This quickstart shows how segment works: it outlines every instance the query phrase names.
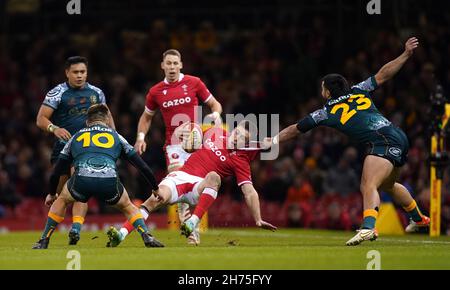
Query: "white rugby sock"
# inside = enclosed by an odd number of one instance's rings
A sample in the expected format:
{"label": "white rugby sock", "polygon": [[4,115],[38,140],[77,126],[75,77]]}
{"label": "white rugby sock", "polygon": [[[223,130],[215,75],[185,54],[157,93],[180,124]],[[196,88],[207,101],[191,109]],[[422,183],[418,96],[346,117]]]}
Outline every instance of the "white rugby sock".
{"label": "white rugby sock", "polygon": [[200,221],[199,217],[194,214],[188,219],[193,222],[196,228],[199,224],[199,220]]}
{"label": "white rugby sock", "polygon": [[124,239],[129,233],[127,229],[123,227],[118,231],[122,234],[122,239]]}
{"label": "white rugby sock", "polygon": [[149,216],[149,213],[144,208],[140,208],[140,211],[142,215],[144,220],[147,220]]}

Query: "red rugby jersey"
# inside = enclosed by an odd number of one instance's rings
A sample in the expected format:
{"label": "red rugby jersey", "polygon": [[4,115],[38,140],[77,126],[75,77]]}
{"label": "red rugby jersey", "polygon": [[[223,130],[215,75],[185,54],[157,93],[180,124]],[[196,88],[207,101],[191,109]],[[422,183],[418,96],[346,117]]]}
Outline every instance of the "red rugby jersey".
{"label": "red rugby jersey", "polygon": [[197,122],[196,117],[195,106],[198,106],[200,101],[204,103],[208,101],[212,96],[212,95],[200,78],[188,75],[180,74],[179,80],[175,82],[170,83],[165,79],[152,87],[147,94],[146,99],[145,111],[148,113],[152,113],[159,108],[161,111],[166,128],[166,145],[174,144],[175,138],[172,141],[172,135],[175,129],[180,125],[188,121],[193,122]]}
{"label": "red rugby jersey", "polygon": [[235,176],[238,186],[247,183],[252,183],[251,171],[250,166],[250,162],[256,158],[259,153],[259,150],[243,150],[227,149],[226,147],[228,135],[226,131],[221,128],[212,128],[204,133],[204,138],[202,147],[191,155],[182,168],[179,170],[195,176],[204,177],[210,172],[214,171],[219,174],[222,179],[229,176]]}

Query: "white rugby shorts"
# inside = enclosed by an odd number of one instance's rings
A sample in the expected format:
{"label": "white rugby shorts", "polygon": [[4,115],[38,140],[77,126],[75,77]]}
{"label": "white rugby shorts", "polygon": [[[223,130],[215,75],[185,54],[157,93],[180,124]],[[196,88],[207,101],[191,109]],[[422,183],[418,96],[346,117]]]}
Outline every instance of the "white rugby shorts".
{"label": "white rugby shorts", "polygon": [[200,193],[198,191],[198,187],[204,179],[200,177],[192,175],[182,171],[175,171],[170,173],[161,181],[159,185],[164,185],[170,188],[171,193],[170,204],[181,203],[186,203],[192,206],[197,205]]}

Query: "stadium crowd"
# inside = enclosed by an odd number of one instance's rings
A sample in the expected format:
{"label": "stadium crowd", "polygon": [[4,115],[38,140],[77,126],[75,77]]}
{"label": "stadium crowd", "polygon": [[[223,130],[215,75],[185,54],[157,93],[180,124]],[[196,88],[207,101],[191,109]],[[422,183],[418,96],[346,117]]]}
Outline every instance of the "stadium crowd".
{"label": "stadium crowd", "polygon": [[[312,17],[307,23],[300,21],[264,21],[257,27],[241,27],[230,22],[217,24],[214,20],[200,20],[190,23],[175,23],[162,19],[152,19],[145,28],[126,27],[110,22],[99,24],[93,21],[83,23],[76,31],[63,25],[43,35],[31,32],[23,37],[2,37],[0,48],[0,171],[0,218],[20,214],[19,207],[29,197],[45,197],[48,177],[51,166],[49,161],[54,137],[41,131],[35,124],[37,111],[47,91],[65,79],[63,65],[66,58],[74,54],[86,56],[89,60],[89,82],[104,90],[118,130],[130,143],[134,144],[138,119],[144,108],[145,95],[149,87],[162,79],[160,64],[162,52],[169,48],[180,49],[184,64],[183,72],[200,76],[223,106],[225,114],[271,113],[280,115],[281,129],[321,106],[319,83],[320,77],[329,72],[340,72],[353,83],[366,79],[388,61],[396,57],[403,48],[403,40],[412,33],[420,39],[420,46],[414,56],[393,80],[375,92],[374,99],[377,106],[386,117],[406,132],[410,141],[409,161],[402,171],[401,182],[409,188],[426,214],[429,207],[429,169],[427,163],[429,142],[428,129],[429,119],[429,94],[433,87],[433,73],[444,84],[446,92],[450,92],[450,32],[448,23],[438,23],[424,15],[419,15],[413,30],[398,31],[387,26],[374,29],[367,28],[365,35],[344,34],[343,43],[348,50],[336,57],[333,51],[333,24],[324,17]],[[360,225],[362,213],[359,181],[364,150],[349,143],[346,137],[330,129],[320,128],[302,136],[298,140],[282,146],[279,158],[272,161],[256,161],[252,164],[253,180],[263,199],[263,213],[275,216],[291,227],[326,228],[352,230]],[[223,183],[218,199],[210,212],[212,218],[233,221],[233,216],[245,211],[240,192],[233,182],[228,181]],[[163,121],[157,116],[148,137],[150,146],[143,156],[160,180],[165,174]],[[144,181],[131,165],[121,164],[121,177],[125,186],[135,199],[145,200],[148,195]],[[442,186],[443,226],[450,235],[450,171],[446,169]],[[90,212],[104,212],[103,206],[91,207]],[[407,218],[400,212],[404,225]]]}

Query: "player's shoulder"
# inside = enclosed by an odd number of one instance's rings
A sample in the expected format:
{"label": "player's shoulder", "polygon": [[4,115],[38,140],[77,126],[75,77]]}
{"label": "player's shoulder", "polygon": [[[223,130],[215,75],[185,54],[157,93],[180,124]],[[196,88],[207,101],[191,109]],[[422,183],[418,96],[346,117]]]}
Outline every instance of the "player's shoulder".
{"label": "player's shoulder", "polygon": [[161,81],[157,83],[150,87],[149,91],[148,92],[149,94],[154,95],[161,92],[164,88],[165,85],[164,81]]}
{"label": "player's shoulder", "polygon": [[103,92],[100,88],[89,83],[86,83],[86,88],[87,88],[96,92],[97,94],[102,95],[103,93]]}
{"label": "player's shoulder", "polygon": [[358,95],[363,94],[367,96],[370,96],[370,91],[363,89],[357,86],[353,86],[352,88],[351,86],[351,92],[353,95],[357,95],[358,93]]}
{"label": "player's shoulder", "polygon": [[200,79],[199,77],[187,74],[183,74],[183,77],[182,82],[183,80],[186,81],[191,80],[195,81],[199,81]]}
{"label": "player's shoulder", "polygon": [[114,131],[116,135],[120,142],[121,146],[125,152],[127,154],[131,154],[135,153],[134,147],[130,144],[126,138],[116,131]]}
{"label": "player's shoulder", "polygon": [[180,82],[189,83],[197,84],[197,83],[201,82],[201,79],[199,77],[191,75],[185,74],[184,73],[183,77]]}
{"label": "player's shoulder", "polygon": [[121,142],[128,143],[127,139],[118,132],[116,130],[112,129],[113,131],[113,133]]}
{"label": "player's shoulder", "polygon": [[44,99],[43,104],[52,108],[55,110],[57,109],[65,93],[70,91],[68,86],[65,82],[59,84],[50,90],[46,95]]}
{"label": "player's shoulder", "polygon": [[55,97],[60,96],[69,89],[69,87],[66,82],[62,82],[64,83],[61,83],[52,88],[47,94],[46,97]]}
{"label": "player's shoulder", "polygon": [[366,94],[378,88],[378,85],[375,76],[370,76],[370,77],[356,84],[351,87],[352,93],[357,94]]}
{"label": "player's shoulder", "polygon": [[328,119],[329,116],[328,113],[331,109],[332,111],[332,106],[338,103],[333,102],[333,100],[330,100],[326,102],[326,104],[321,108],[319,108],[314,111],[310,113],[309,112],[309,117],[317,124]]}

